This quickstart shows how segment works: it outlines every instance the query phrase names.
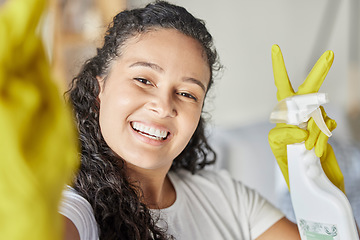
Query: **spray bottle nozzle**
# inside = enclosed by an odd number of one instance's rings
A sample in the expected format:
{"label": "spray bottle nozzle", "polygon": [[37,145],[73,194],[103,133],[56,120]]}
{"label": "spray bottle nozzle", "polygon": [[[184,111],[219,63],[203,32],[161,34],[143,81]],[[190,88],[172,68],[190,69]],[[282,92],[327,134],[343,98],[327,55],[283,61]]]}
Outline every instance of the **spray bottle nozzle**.
{"label": "spray bottle nozzle", "polygon": [[329,102],[328,98],[326,93],[312,93],[314,94],[297,95],[284,99],[278,103],[272,112],[270,116],[270,121],[274,123],[285,123],[293,125],[301,126],[305,123],[312,117],[319,128],[323,133],[329,137],[332,135],[330,131],[327,127],[322,116],[320,108],[321,105]]}
{"label": "spray bottle nozzle", "polygon": [[319,128],[326,136],[331,137],[332,135],[331,131],[328,128],[322,116],[322,114],[320,108],[318,108],[313,112],[312,112],[310,116],[313,118],[316,124]]}

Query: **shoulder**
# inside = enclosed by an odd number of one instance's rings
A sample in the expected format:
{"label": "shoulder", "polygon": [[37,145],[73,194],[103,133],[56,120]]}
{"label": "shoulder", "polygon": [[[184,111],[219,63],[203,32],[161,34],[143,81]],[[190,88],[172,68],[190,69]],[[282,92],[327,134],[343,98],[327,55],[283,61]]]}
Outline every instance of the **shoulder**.
{"label": "shoulder", "polygon": [[62,194],[63,195],[61,203],[59,209],[59,213],[61,214],[73,222],[79,233],[81,239],[85,239],[94,240],[98,239],[98,229],[97,225],[92,208],[88,201],[77,193],[73,188],[68,186],[64,190]]}

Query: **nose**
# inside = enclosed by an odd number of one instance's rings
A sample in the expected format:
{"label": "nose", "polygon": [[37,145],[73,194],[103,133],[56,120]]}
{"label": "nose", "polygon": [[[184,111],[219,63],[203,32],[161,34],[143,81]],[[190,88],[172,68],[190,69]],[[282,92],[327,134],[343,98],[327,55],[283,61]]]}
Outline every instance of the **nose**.
{"label": "nose", "polygon": [[153,94],[152,99],[148,104],[148,109],[161,118],[174,117],[177,115],[177,111],[175,105],[174,98],[173,100],[172,94],[161,94],[156,96],[154,95]]}

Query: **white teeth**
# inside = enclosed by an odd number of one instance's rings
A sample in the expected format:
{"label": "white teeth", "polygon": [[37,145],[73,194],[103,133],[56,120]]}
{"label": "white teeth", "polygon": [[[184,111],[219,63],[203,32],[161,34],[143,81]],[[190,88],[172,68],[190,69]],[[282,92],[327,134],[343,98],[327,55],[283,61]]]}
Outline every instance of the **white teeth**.
{"label": "white teeth", "polygon": [[162,139],[166,137],[168,133],[165,131],[147,126],[146,126],[142,124],[137,122],[133,122],[132,125],[132,126],[135,130],[139,131],[139,133],[145,136],[149,137],[153,139]]}

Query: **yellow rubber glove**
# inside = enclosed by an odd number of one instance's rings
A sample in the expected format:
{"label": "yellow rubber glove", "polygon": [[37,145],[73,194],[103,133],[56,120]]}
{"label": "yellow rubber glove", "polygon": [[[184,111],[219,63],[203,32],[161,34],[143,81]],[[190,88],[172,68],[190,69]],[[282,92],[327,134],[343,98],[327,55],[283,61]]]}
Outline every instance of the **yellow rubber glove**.
{"label": "yellow rubber glove", "polygon": [[75,170],[79,164],[77,135],[70,108],[66,106],[55,84],[52,80],[50,69],[41,41],[36,31],[39,20],[46,4],[46,0],[11,0],[4,3],[0,11],[0,154],[0,239],[17,240],[57,240],[62,238],[62,219],[58,213],[58,207],[64,185],[69,182]]}
{"label": "yellow rubber glove", "polygon": [[[307,131],[294,126],[281,123],[276,125],[269,133],[268,137],[270,146],[289,188],[289,181],[287,159],[287,145],[304,141],[307,149],[310,150],[315,146],[315,153],[320,158],[322,167],[329,180],[336,186],[345,193],[344,179],[331,146],[328,142],[328,137],[323,133],[319,129],[312,118],[308,122]],[[272,45],[272,60],[275,83],[277,90],[277,97],[278,101],[294,95],[308,94],[318,92],[333,62],[334,56],[333,51],[326,51],[318,60],[305,80],[295,93],[290,82],[285,66],[282,54],[278,45]],[[332,131],[336,128],[336,123],[333,119],[329,118],[321,106],[322,115],[329,130]]]}

